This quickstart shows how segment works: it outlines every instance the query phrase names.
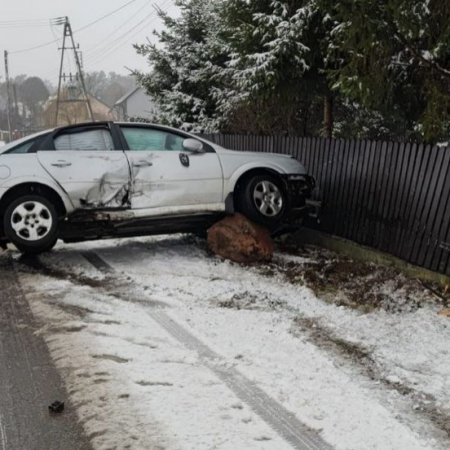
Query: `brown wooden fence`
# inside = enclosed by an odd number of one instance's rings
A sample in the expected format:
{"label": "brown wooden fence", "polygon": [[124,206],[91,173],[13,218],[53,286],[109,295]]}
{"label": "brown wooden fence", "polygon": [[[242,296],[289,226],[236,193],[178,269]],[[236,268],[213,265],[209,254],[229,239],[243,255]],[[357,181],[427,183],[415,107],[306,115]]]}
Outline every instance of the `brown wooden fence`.
{"label": "brown wooden fence", "polygon": [[321,221],[317,228],[328,233],[346,238],[392,254],[419,266],[450,275],[450,147],[442,147],[407,143],[379,142],[364,140],[343,140],[273,136],[207,135],[205,137],[225,147],[236,149],[291,154],[305,165],[309,173],[316,177],[321,198],[324,202]]}

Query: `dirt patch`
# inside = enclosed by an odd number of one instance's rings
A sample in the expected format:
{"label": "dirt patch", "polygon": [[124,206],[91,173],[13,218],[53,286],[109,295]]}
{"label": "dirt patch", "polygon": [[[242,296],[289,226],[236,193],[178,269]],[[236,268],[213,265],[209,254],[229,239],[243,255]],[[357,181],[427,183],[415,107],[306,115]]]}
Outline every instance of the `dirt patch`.
{"label": "dirt patch", "polygon": [[247,291],[235,294],[231,298],[223,300],[219,300],[216,305],[222,308],[234,309],[241,310],[276,310],[284,306],[285,306],[285,302],[271,299],[268,295],[262,293],[258,295]]}
{"label": "dirt patch", "polygon": [[69,325],[67,326],[57,327],[53,327],[52,330],[53,332],[58,333],[75,333],[80,332],[87,327],[85,326],[87,325],[75,325],[71,326]]}
{"label": "dirt patch", "polygon": [[124,364],[128,362],[129,362],[129,360],[113,355],[106,354],[102,354],[100,355],[92,355],[92,358],[96,359],[105,360],[111,361],[117,363]]}
{"label": "dirt patch", "polygon": [[169,382],[155,381],[140,381],[135,384],[146,387],[149,386],[158,386],[169,387],[173,386],[173,384]]}
{"label": "dirt patch", "polygon": [[[426,285],[417,280],[406,276],[396,269],[371,263],[364,263],[340,256],[330,251],[314,247],[296,248],[295,253],[289,248],[290,255],[273,264],[264,266],[260,271],[267,276],[281,272],[290,283],[304,285],[312,290],[321,298],[327,302],[359,310],[365,314],[379,308],[390,313],[413,312],[427,304],[439,304],[445,306],[450,300],[445,297],[445,293],[439,294],[441,287],[434,285]],[[308,257],[305,262],[293,262],[288,259],[293,256]]]}
{"label": "dirt patch", "polygon": [[51,267],[43,263],[38,256],[31,256],[23,255],[16,261],[21,265],[20,269],[28,272],[42,275],[59,280],[66,281],[82,286],[88,286],[94,288],[100,288],[106,286],[109,280],[101,279],[97,279],[79,274],[71,273],[55,267]]}
{"label": "dirt patch", "polygon": [[[64,312],[81,319],[85,318],[88,315],[94,313],[91,309],[83,307],[77,305],[73,305],[64,303],[59,303],[56,301],[51,300],[46,302],[48,304],[59,309]],[[60,331],[72,332],[81,331],[86,326],[84,325],[76,327],[69,327]]]}

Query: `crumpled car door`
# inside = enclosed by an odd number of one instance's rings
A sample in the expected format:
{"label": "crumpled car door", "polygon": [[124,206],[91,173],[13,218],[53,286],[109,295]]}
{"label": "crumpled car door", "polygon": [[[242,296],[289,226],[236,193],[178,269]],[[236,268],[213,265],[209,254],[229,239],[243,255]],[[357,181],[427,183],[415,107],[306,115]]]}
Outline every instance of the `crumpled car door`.
{"label": "crumpled car door", "polygon": [[88,126],[76,128],[64,129],[52,136],[46,144],[49,149],[41,148],[37,154],[39,162],[67,193],[76,209],[106,209],[129,208],[129,200],[130,172],[127,159],[123,151],[115,149],[115,145],[109,129],[105,126]]}

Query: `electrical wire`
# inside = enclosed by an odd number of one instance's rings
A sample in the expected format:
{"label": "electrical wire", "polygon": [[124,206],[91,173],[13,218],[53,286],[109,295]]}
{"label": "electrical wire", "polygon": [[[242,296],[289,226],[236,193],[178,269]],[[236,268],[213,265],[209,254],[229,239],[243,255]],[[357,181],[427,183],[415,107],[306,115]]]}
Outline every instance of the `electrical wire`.
{"label": "electrical wire", "polygon": [[49,41],[36,46],[31,47],[24,49],[14,51],[10,51],[9,54],[19,54],[31,51],[48,46],[58,41],[56,40],[51,40],[53,41]]}
{"label": "electrical wire", "polygon": [[78,32],[88,28],[97,23],[111,16],[117,12],[123,9],[131,4],[136,2],[138,0],[130,0],[130,1],[113,11],[105,15],[82,27],[75,30],[74,31],[74,32]]}
{"label": "electrical wire", "polygon": [[41,19],[33,20],[29,19],[31,20],[12,20],[10,21],[0,20],[0,28],[19,27],[23,27],[44,26],[48,25],[48,19]]}
{"label": "electrical wire", "polygon": [[5,30],[11,29],[16,30],[14,29],[33,28],[44,28],[48,26],[48,20],[46,23],[34,24],[30,23],[30,24],[23,23],[25,24],[12,24],[6,25],[0,24],[0,29],[7,29]]}
{"label": "electrical wire", "polygon": [[[131,45],[129,39],[135,36],[145,29],[149,24],[153,22],[153,19],[148,22],[144,23],[138,28],[134,28],[134,33],[130,35],[129,33],[127,36],[127,40],[122,41],[117,43],[105,52],[99,57],[90,59],[89,64],[93,65],[93,63],[96,65],[101,62],[102,62],[117,51],[121,47],[128,44]],[[131,29],[130,32],[131,34]]]}
{"label": "electrical wire", "polygon": [[[74,32],[78,32],[83,30],[109,17],[119,11],[123,9],[138,0],[131,0],[126,3],[120,7],[101,17],[89,23],[78,29],[74,30]],[[53,40],[38,45],[27,48],[9,52],[11,54],[18,54],[27,52],[42,48],[57,42],[57,40]],[[52,19],[59,22],[62,18]]]}
{"label": "electrical wire", "polygon": [[[95,54],[91,54],[86,60],[91,64],[95,59],[95,64],[101,62],[112,54],[118,49],[124,45],[130,43],[130,38],[132,38],[138,34],[158,18],[154,16],[158,11],[155,9],[141,20],[130,29],[118,37],[114,40],[108,43],[106,47],[96,51]],[[170,0],[164,0],[157,8],[161,8],[165,6]],[[149,22],[148,19],[152,19]]]}
{"label": "electrical wire", "polygon": [[[91,66],[95,64],[95,65],[103,61],[113,54],[120,48],[124,45],[129,44],[131,43],[127,40],[128,41],[124,41],[120,42],[115,46],[110,49],[101,56],[103,57],[96,58],[88,63],[91,65]],[[138,34],[147,27],[148,24],[152,22],[151,20],[149,23],[145,23],[142,27],[136,30],[136,32],[130,37],[133,37]]]}
{"label": "electrical wire", "polygon": [[103,47],[98,49],[91,53],[87,56],[86,60],[91,61],[98,57],[110,52],[117,44],[129,42],[129,37],[132,32],[145,23],[145,26],[147,26],[147,21],[153,17],[153,12],[148,14],[142,19],[113,40],[106,43]]}
{"label": "electrical wire", "polygon": [[[142,11],[147,7],[151,0],[146,0],[145,4],[124,21],[116,28],[110,33],[101,39],[100,39],[98,43],[85,52],[88,57],[95,52],[101,47],[108,47],[109,39],[118,33],[117,32],[123,28],[127,25]],[[106,46],[105,45],[106,42]]]}
{"label": "electrical wire", "polygon": [[49,20],[47,19],[15,19],[13,20],[0,20],[0,24],[10,24],[27,22],[31,23],[46,22]]}
{"label": "electrical wire", "polygon": [[[102,46],[102,44],[94,46],[86,60],[92,61],[91,65],[95,65],[109,57],[117,50],[124,45],[130,43],[130,39],[138,34],[157,19],[154,14],[166,6],[172,0],[164,0],[159,4],[153,4],[154,10],[148,14],[141,20],[112,41],[108,41],[106,45]],[[62,38],[55,35],[54,25],[60,25],[64,23],[66,17],[58,17],[50,21],[51,30],[55,39],[39,45],[26,49],[10,52],[12,54],[22,53],[44,47],[53,44],[57,44]],[[117,9],[74,31],[74,33],[81,31],[109,17],[115,13],[136,2],[138,0],[131,0]],[[130,17],[111,33],[108,34],[107,39],[116,33],[125,26],[143,10],[148,6],[149,0],[134,13]],[[54,72],[48,76],[44,77],[45,80],[53,77]],[[47,19],[47,27],[49,22]]]}

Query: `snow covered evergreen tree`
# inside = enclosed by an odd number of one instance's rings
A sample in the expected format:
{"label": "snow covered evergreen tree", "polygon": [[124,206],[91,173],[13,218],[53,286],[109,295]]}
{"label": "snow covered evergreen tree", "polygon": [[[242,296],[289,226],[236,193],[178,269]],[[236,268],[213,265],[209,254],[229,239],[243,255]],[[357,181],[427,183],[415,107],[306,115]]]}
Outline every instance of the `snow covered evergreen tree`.
{"label": "snow covered evergreen tree", "polygon": [[328,54],[334,59],[342,58],[342,66],[330,74],[335,86],[343,96],[357,101],[366,107],[376,109],[384,116],[395,116],[403,121],[404,133],[406,137],[421,136],[428,140],[435,140],[450,137],[450,10],[448,2],[439,0],[373,0],[342,2],[331,0],[318,0],[320,7],[328,11],[333,21],[332,40],[329,46]]}
{"label": "snow covered evergreen tree", "polygon": [[149,73],[136,72],[137,80],[159,104],[161,112],[157,118],[160,122],[192,131],[216,131],[219,125],[221,117],[217,107],[216,91],[220,85],[220,80],[227,55],[223,53],[219,34],[220,30],[217,9],[220,5],[220,0],[176,0],[176,5],[180,8],[181,16],[175,20],[162,11],[158,11],[166,30],[156,34],[160,42],[159,46],[150,43],[135,46],[138,53],[146,57],[152,69]]}
{"label": "snow covered evergreen tree", "polygon": [[441,0],[359,0],[349,1],[319,0],[175,0],[182,14],[176,20],[160,11],[166,30],[156,34],[161,42],[157,45],[147,44],[135,46],[138,52],[147,58],[152,69],[150,73],[137,73],[138,80],[160,104],[161,113],[157,121],[195,131],[222,131],[267,134],[318,135],[348,137],[448,139],[450,131],[450,8]]}
{"label": "snow covered evergreen tree", "polygon": [[[318,96],[329,94],[326,77],[323,72],[324,62],[322,47],[327,34],[321,11],[317,7],[316,0],[297,0],[293,1],[269,0],[254,1],[250,0],[229,0],[224,2],[222,12],[224,32],[224,40],[229,44],[230,58],[226,71],[227,89],[220,92],[220,107],[233,130],[243,125],[247,131],[261,133],[318,134],[321,127],[321,107],[317,108]],[[312,122],[311,118],[312,112],[316,116]]]}

